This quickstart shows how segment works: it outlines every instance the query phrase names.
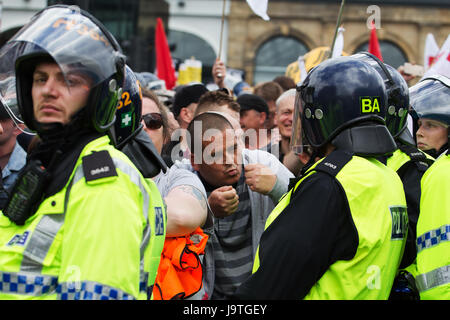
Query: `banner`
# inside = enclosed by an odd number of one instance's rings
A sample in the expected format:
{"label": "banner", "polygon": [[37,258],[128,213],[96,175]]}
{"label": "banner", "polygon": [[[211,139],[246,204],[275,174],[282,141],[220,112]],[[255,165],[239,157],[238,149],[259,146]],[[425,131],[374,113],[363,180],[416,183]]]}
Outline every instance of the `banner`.
{"label": "banner", "polygon": [[176,82],[175,70],[174,69],[170,52],[163,24],[161,19],[157,17],[157,22],[155,34],[156,63],[156,74],[158,78],[164,80],[166,84],[166,89],[170,90],[175,86]]}
{"label": "banner", "polygon": [[380,59],[382,62],[383,60],[380,47],[379,44],[376,33],[376,30],[374,22],[372,20],[372,25],[369,42],[368,48],[368,52],[374,55]]}
{"label": "banner", "polygon": [[434,75],[436,74],[443,75],[449,78],[450,78],[450,35],[449,35],[446,40],[436,57],[435,61],[428,71],[424,74],[424,78],[428,76]]}
{"label": "banner", "polygon": [[344,43],[344,38],[343,34],[345,30],[342,26],[338,30],[338,34],[336,38],[335,44],[333,50],[331,58],[333,58],[341,56],[343,51]]}
{"label": "banner", "polygon": [[434,37],[432,33],[428,33],[426,38],[424,52],[424,67],[425,71],[427,71],[435,61],[436,58],[439,52],[439,47],[436,42]]}
{"label": "banner", "polygon": [[267,14],[268,0],[247,0],[247,2],[250,7],[255,14],[259,16],[266,21],[270,20],[269,16]]}

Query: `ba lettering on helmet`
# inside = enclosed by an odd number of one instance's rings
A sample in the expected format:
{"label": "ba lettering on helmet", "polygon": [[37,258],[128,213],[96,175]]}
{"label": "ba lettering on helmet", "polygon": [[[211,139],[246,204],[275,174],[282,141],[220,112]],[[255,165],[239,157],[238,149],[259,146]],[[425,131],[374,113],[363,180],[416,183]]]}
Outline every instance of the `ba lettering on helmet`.
{"label": "ba lettering on helmet", "polygon": [[380,113],[380,97],[360,97],[361,114],[374,113]]}

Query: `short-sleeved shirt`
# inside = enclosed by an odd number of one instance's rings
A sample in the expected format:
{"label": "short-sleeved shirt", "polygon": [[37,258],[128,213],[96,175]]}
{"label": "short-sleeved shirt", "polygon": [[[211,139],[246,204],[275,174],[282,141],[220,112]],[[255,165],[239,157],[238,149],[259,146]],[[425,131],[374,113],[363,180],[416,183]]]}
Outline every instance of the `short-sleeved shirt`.
{"label": "short-sleeved shirt", "polygon": [[[154,180],[161,195],[163,199],[168,195],[170,191],[176,187],[184,185],[191,186],[197,189],[204,197],[207,202],[207,195],[204,187],[197,175],[185,169],[180,168],[174,165],[168,169],[165,173],[161,171],[154,179]],[[203,228],[212,226],[213,220],[208,211],[208,217]]]}

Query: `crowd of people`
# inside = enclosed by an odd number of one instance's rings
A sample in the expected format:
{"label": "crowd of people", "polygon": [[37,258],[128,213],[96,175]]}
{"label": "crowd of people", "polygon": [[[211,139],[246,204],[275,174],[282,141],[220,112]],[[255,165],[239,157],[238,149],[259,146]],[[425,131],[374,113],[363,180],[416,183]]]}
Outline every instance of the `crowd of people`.
{"label": "crowd of people", "polygon": [[210,90],[202,83],[183,85],[170,91],[149,73],[132,72],[116,40],[100,22],[82,9],[59,5],[43,9],[0,50],[0,164],[2,171],[0,203],[0,299],[188,299],[192,300],[279,299],[390,299],[395,300],[450,299],[449,265],[450,213],[450,157],[447,144],[450,134],[450,79],[442,75],[429,76],[410,88],[398,71],[367,52],[326,60],[312,69],[301,84],[283,75],[250,88],[226,88],[226,65],[218,59],[211,70],[217,90]]}

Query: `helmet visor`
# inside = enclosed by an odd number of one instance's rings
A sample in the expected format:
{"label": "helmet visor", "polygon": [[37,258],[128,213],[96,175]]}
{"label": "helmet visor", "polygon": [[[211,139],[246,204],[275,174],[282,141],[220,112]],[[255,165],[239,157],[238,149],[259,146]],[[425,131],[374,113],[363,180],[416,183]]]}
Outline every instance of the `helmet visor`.
{"label": "helmet visor", "polygon": [[426,118],[436,120],[444,123],[450,126],[450,80],[447,78],[443,78],[439,81],[434,79],[425,79],[414,86],[410,88],[410,104],[418,118]]}
{"label": "helmet visor", "polygon": [[[2,50],[0,53],[0,99],[1,105],[0,105],[2,117],[9,116],[16,124],[23,123],[21,119],[17,104],[16,85],[15,81],[14,64],[15,52],[12,50]],[[8,45],[4,46],[8,48]]]}
{"label": "helmet visor", "polygon": [[117,56],[122,54],[118,51],[117,45],[111,43],[110,39],[96,22],[81,13],[77,7],[51,7],[40,12],[9,41],[12,43],[22,43],[21,49],[17,51],[17,55],[31,54],[45,51],[44,52],[52,57],[62,70],[65,76],[72,73],[78,73],[88,75],[90,79],[90,83],[94,86],[108,78],[116,72],[116,66]]}
{"label": "helmet visor", "polygon": [[295,101],[293,120],[292,129],[292,133],[290,143],[291,150],[296,154],[302,154],[306,146],[304,145],[305,139],[303,131],[302,121],[303,111],[303,105],[299,90],[297,90]]}

